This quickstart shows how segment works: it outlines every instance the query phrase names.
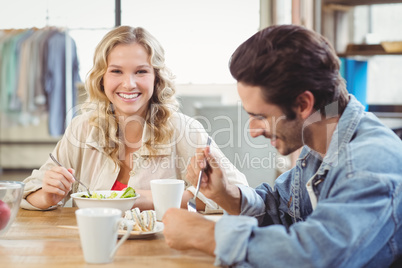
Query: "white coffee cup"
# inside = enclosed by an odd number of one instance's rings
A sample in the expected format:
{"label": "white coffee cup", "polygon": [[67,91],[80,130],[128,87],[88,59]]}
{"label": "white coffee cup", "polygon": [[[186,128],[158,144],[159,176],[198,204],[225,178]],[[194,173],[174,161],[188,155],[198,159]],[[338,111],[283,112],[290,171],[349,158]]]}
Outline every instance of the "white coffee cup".
{"label": "white coffee cup", "polygon": [[[77,221],[82,249],[84,254],[84,258],[87,263],[109,263],[113,261],[116,251],[129,236],[133,226],[131,222],[122,218],[122,211],[114,208],[83,208],[75,211]],[[127,228],[126,232],[117,244],[117,240],[118,232],[120,224],[124,224]]]}
{"label": "white coffee cup", "polygon": [[184,181],[175,179],[157,179],[150,182],[153,201],[157,220],[161,221],[163,216],[167,209],[173,207],[180,208],[182,198],[184,190]]}

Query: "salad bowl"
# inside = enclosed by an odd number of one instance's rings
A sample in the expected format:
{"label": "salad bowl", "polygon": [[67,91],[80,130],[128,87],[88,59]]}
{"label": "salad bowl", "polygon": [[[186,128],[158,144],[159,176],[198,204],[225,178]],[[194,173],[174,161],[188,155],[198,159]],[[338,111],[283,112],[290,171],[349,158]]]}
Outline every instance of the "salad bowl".
{"label": "salad bowl", "polygon": [[119,209],[123,212],[132,208],[136,200],[140,195],[135,193],[135,192],[131,187],[132,191],[127,194],[127,189],[124,191],[104,190],[102,191],[91,191],[91,197],[88,197],[87,192],[79,192],[71,194],[71,197],[75,203],[78,208],[91,208],[96,207],[111,208],[115,208]]}

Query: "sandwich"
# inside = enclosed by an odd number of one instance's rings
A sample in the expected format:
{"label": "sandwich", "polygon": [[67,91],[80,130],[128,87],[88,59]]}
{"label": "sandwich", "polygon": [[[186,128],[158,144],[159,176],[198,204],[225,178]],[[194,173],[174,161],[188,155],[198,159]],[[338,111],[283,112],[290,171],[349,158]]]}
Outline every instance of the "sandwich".
{"label": "sandwich", "polygon": [[133,231],[141,231],[146,232],[153,231],[155,227],[156,223],[156,215],[154,210],[147,210],[140,212],[139,208],[134,208],[130,210],[126,210],[124,218],[133,221]]}

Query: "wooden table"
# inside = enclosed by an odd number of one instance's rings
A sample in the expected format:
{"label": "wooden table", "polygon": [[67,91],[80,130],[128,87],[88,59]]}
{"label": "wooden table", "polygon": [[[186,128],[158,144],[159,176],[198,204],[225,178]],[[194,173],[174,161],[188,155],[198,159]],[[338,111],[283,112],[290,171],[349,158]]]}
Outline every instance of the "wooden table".
{"label": "wooden table", "polygon": [[83,254],[80,243],[78,229],[74,228],[65,228],[59,226],[77,226],[74,212],[77,208],[66,207],[51,211],[31,211],[20,209],[20,210],[13,224],[5,236],[0,239],[0,268],[37,267],[45,268],[50,267],[106,267],[122,267],[126,268],[133,267],[161,267],[165,268],[174,267],[213,267],[214,258],[196,250],[180,251],[169,248],[166,243],[162,233],[158,233],[151,237],[143,239],[131,239],[124,242],[122,246],[118,249],[113,262],[109,264],[87,264],[84,260]]}

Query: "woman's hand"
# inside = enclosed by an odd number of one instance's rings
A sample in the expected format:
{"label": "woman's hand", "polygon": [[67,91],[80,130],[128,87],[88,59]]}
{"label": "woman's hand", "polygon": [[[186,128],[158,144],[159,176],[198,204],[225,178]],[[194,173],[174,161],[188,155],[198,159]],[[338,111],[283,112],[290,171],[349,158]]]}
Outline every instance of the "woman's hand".
{"label": "woman's hand", "polygon": [[67,169],[63,167],[56,166],[49,170],[46,171],[43,180],[42,189],[39,190],[27,196],[27,201],[38,208],[45,209],[55,205],[59,202],[65,198],[70,191],[75,180],[72,175],[75,171],[72,169]]}

